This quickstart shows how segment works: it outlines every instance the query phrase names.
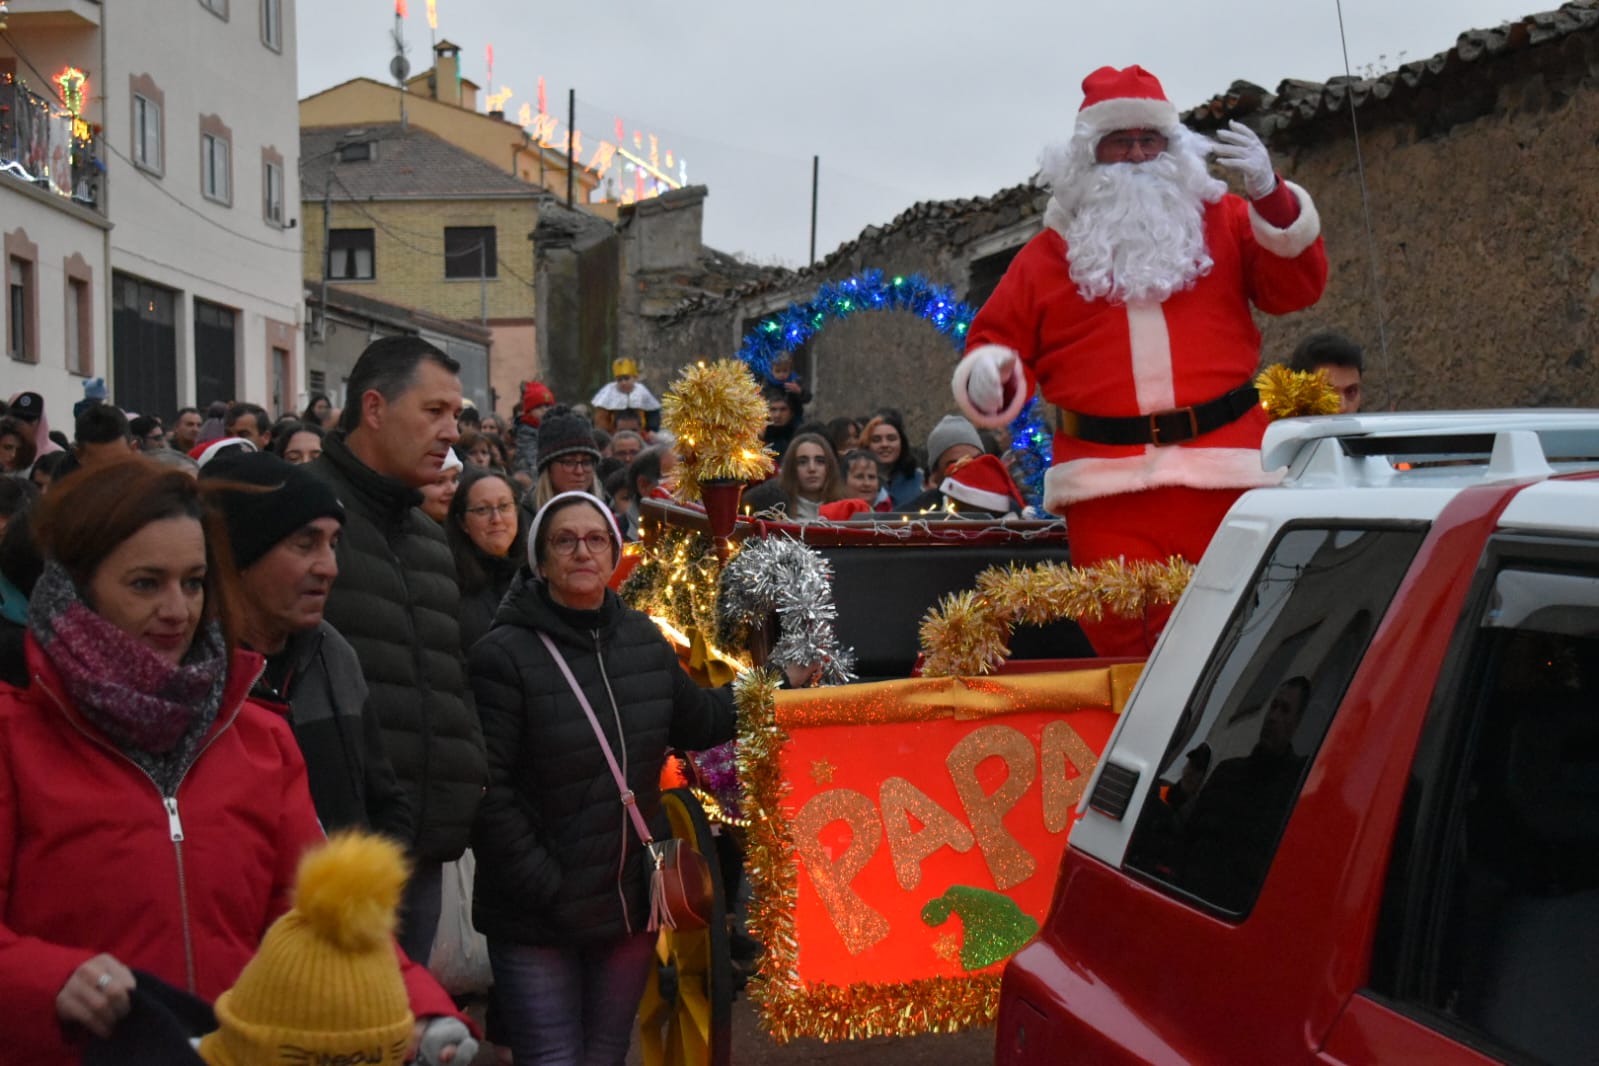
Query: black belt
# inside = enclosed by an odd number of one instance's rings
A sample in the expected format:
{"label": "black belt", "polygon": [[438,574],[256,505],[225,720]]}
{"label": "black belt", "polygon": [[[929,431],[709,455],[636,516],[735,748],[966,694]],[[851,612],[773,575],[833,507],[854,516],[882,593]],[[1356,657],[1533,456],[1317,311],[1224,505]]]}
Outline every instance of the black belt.
{"label": "black belt", "polygon": [[1094,416],[1061,410],[1059,426],[1061,431],[1089,442],[1108,445],[1146,445],[1167,446],[1190,440],[1232,423],[1259,403],[1258,394],[1255,384],[1249,383],[1232,390],[1220,397],[1201,404],[1127,417]]}

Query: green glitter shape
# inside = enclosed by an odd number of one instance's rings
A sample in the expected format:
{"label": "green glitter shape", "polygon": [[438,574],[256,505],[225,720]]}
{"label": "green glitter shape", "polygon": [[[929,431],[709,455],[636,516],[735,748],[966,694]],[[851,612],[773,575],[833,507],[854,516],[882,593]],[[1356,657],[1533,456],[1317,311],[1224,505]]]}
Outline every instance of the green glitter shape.
{"label": "green glitter shape", "polygon": [[1000,893],[971,886],[955,885],[922,907],[921,918],[930,928],[942,925],[953,912],[961,917],[964,933],[960,956],[962,968],[968,972],[978,971],[1010,957],[1022,948],[1038,933],[1039,925],[1035,919],[1021,910],[1011,898]]}

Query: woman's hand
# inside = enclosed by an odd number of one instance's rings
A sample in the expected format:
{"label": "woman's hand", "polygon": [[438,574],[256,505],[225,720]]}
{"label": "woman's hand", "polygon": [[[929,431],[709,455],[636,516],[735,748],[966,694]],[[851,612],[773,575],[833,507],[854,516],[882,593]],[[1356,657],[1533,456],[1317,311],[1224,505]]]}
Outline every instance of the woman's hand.
{"label": "woman's hand", "polygon": [[807,664],[792,664],[784,667],[784,672],[790,688],[795,689],[811,687],[819,681],[825,668],[819,661]]}
{"label": "woman's hand", "polygon": [[99,1038],[106,1039],[110,1037],[116,1025],[131,1009],[131,994],[136,984],[133,973],[110,954],[101,954],[80,965],[63,985],[56,998],[57,1016],[64,1024],[80,1026]]}

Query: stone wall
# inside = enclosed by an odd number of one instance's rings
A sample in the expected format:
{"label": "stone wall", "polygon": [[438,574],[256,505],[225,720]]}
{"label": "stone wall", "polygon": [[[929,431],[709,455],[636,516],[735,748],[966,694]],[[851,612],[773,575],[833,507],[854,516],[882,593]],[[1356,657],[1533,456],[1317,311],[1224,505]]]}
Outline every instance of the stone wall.
{"label": "stone wall", "polygon": [[[1574,33],[1536,51],[1471,66],[1421,92],[1359,111],[1373,239],[1368,245],[1347,111],[1274,138],[1284,172],[1313,193],[1322,217],[1331,271],[1329,290],[1315,309],[1264,325],[1266,355],[1285,354],[1308,329],[1342,328],[1367,346],[1367,402],[1402,409],[1599,405],[1599,372],[1595,349],[1599,291],[1599,32]],[[1373,258],[1380,285],[1387,353],[1381,351],[1372,279]]]}

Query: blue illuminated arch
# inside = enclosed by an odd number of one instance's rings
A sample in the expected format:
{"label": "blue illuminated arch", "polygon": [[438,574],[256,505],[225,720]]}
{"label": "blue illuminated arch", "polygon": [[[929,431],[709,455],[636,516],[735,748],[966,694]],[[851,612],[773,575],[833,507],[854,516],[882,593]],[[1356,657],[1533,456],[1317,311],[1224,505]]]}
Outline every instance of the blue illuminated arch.
{"label": "blue illuminated arch", "polygon": [[[744,336],[737,354],[762,382],[766,380],[773,360],[780,354],[792,353],[822,329],[830,320],[842,320],[861,312],[909,311],[935,327],[951,344],[957,355],[962,354],[974,311],[947,287],[939,286],[918,275],[886,277],[880,270],[869,270],[841,281],[824,283],[813,299],[764,317]],[[1022,445],[1019,449],[1023,494],[1035,506],[1041,502],[1043,474],[1051,462],[1051,439],[1038,414],[1038,401],[1034,396],[1009,426],[1013,442]]]}

